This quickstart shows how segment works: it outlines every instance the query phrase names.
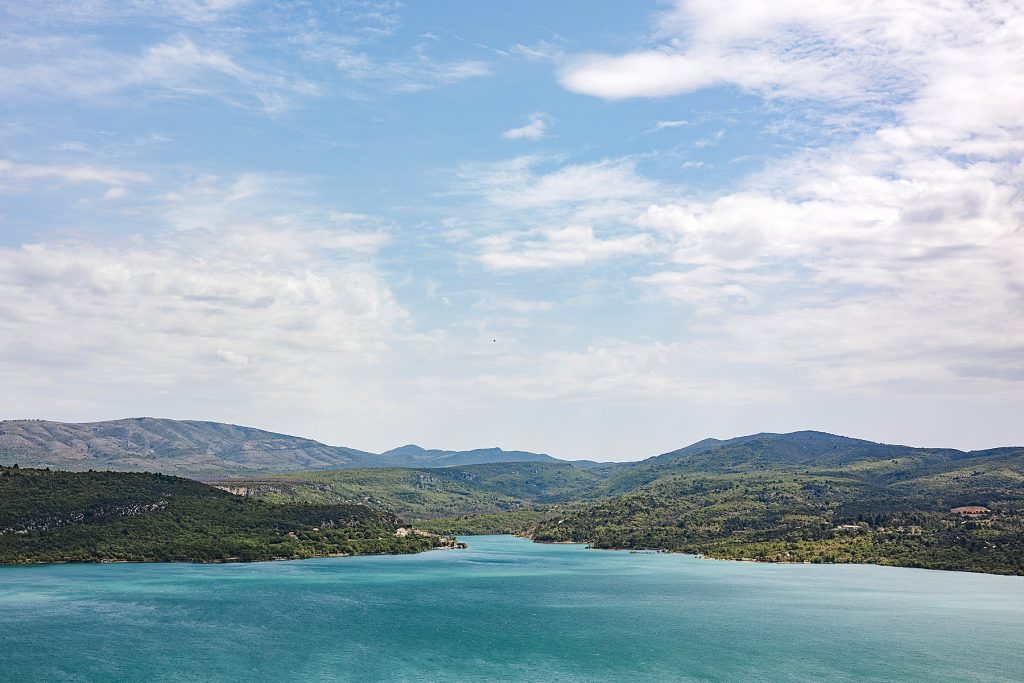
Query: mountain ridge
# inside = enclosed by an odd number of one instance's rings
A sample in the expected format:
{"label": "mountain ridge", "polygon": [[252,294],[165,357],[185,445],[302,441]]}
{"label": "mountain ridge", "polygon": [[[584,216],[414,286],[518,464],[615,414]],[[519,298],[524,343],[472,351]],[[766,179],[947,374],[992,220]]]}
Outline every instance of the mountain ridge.
{"label": "mountain ridge", "polygon": [[[639,461],[622,463],[561,462],[545,455],[491,448],[460,452],[405,445],[379,455],[255,429],[217,423],[139,418],[81,425],[36,421],[0,422],[0,463],[55,467],[144,469],[193,475],[235,495],[273,505],[365,505],[421,523],[439,534],[518,532],[538,540],[583,542],[599,548],[660,549],[704,554],[709,557],[790,562],[864,562],[944,569],[1024,574],[1024,447],[1003,447],[974,451],[894,445],[812,431],[752,434],[725,440],[707,439]],[[453,465],[453,459],[508,458],[518,455],[535,460]]]}
{"label": "mountain ridge", "polygon": [[726,439],[707,438],[683,447],[637,461],[609,462],[558,459],[547,454],[493,447],[465,450],[429,449],[410,443],[379,454],[343,446],[332,446],[311,439],[238,425],[209,421],[140,417],[98,422],[72,423],[30,419],[0,421],[0,464],[72,470],[103,469],[130,471],[152,471],[189,476],[240,476],[309,470],[394,467],[435,468],[506,462],[567,463],[585,469],[621,470],[620,476],[634,483],[643,477],[652,480],[663,470],[720,471],[729,467],[847,464],[858,459],[931,458],[937,461],[958,460],[982,454],[1011,453],[1020,448],[1011,446],[975,451],[941,448],[921,448],[881,443],[810,430],[787,433],[765,432]]}
{"label": "mountain ridge", "polygon": [[480,448],[461,451],[437,449],[427,449],[415,444],[408,444],[381,453],[377,456],[380,462],[387,462],[387,466],[430,466],[430,463],[445,463],[441,466],[450,466],[476,464],[483,464],[491,462],[568,462],[549,455],[516,450],[506,451],[499,447]]}
{"label": "mountain ridge", "polygon": [[499,462],[567,462],[548,455],[492,448],[463,451],[431,449],[408,445],[378,454],[343,446],[332,446],[311,439],[238,425],[207,421],[138,417],[96,422],[72,423],[30,419],[0,421],[0,464],[69,470],[104,469],[126,471],[151,471],[189,476],[229,476],[291,471],[367,467],[441,467]]}

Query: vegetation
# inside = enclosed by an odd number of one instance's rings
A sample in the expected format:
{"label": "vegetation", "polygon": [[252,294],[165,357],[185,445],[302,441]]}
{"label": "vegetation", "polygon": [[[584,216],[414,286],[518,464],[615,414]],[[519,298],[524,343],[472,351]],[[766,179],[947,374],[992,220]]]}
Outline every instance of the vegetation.
{"label": "vegetation", "polygon": [[128,471],[146,470],[192,477],[233,476],[261,476],[265,473],[355,467],[441,467],[479,463],[526,461],[560,462],[548,455],[494,448],[463,451],[426,450],[412,444],[377,454],[339,446],[330,446],[308,439],[223,423],[152,418],[131,418],[119,420],[81,424],[34,420],[0,420],[0,465],[19,463],[23,466],[78,471],[93,469]]}
{"label": "vegetation", "polygon": [[[537,541],[580,541],[598,548],[660,549],[695,553],[714,558],[796,562],[859,562],[1024,575],[1024,448],[970,452],[890,446],[814,432],[792,434],[762,434],[725,441],[709,440],[641,462],[577,466],[559,462],[510,462],[442,468],[355,468],[276,474],[212,482],[236,495],[170,476],[93,473],[76,475],[5,470],[0,482],[0,559],[261,559],[347,552],[406,552],[442,542],[421,536],[395,537],[399,517],[414,520],[418,528],[443,534],[514,533],[532,536]],[[968,505],[984,506],[981,512],[957,512],[952,509]]]}
{"label": "vegetation", "polygon": [[416,527],[439,534],[448,535],[461,535],[504,534],[525,535],[557,514],[559,508],[555,506],[551,508],[523,510],[497,513],[488,513],[422,520],[414,520]]}
{"label": "vegetation", "polygon": [[[713,558],[797,562],[856,562],[1024,575],[1024,449],[1002,449],[973,453],[886,446],[814,433],[792,435],[770,435],[669,454],[611,474],[602,486],[606,493],[627,492],[577,506],[538,525],[532,532],[537,541],[582,541],[598,548],[664,549],[702,554]],[[981,505],[990,512],[968,516],[951,510],[963,505]]]}
{"label": "vegetation", "polygon": [[[437,469],[352,469],[277,475],[260,480],[237,481],[253,498],[276,502],[363,503],[413,519],[423,528],[448,534],[514,533],[528,535],[539,541],[575,541],[601,548],[661,549],[696,553],[715,558],[797,562],[862,562],[934,568],[1024,574],[1024,449],[1007,448],[967,453],[950,449],[921,449],[880,444],[814,432],[781,435],[761,434],[725,441],[709,440],[641,462],[576,467],[563,463],[508,463]],[[952,507],[971,504],[983,505],[991,511],[974,517],[951,512]]]}
{"label": "vegetation", "polygon": [[603,479],[599,474],[564,463],[517,462],[473,465],[463,467],[406,469],[397,468],[350,469],[284,474],[254,479],[206,480],[212,483],[266,502],[343,503],[363,503],[407,518],[419,520],[475,514],[528,510],[540,505],[586,499]]}
{"label": "vegetation", "polygon": [[447,539],[411,534],[395,534],[403,522],[396,516],[361,505],[275,505],[236,496],[192,480],[157,474],[104,472],[75,473],[0,467],[0,563],[75,561],[244,561],[304,558],[340,554],[411,553],[450,543]]}
{"label": "vegetation", "polygon": [[134,471],[144,470],[187,476],[250,475],[261,472],[372,465],[377,456],[350,448],[328,446],[312,440],[223,423],[146,418],[132,418],[112,421],[79,424],[36,420],[18,420],[0,421],[0,465],[18,464],[40,468],[47,467],[70,471],[103,470]]}

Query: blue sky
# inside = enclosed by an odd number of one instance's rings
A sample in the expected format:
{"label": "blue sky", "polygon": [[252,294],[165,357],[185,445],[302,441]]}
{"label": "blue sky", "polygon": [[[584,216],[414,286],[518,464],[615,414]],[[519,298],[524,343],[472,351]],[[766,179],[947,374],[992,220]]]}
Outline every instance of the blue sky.
{"label": "blue sky", "polygon": [[574,457],[634,460],[707,437],[814,428],[881,441],[974,448],[1023,442],[1024,356],[1024,13],[1019,2],[856,2],[809,8],[798,2],[520,3],[247,2],[236,0],[110,3],[99,1],[9,4],[0,13],[0,328],[1,414],[83,422],[139,415],[229,421],[376,451],[409,442],[448,449],[498,445]]}

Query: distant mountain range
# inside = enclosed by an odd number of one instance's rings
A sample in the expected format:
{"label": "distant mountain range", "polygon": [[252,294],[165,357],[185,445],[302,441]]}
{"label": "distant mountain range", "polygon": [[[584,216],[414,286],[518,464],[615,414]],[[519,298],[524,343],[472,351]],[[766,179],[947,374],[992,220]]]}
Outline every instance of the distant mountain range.
{"label": "distant mountain range", "polygon": [[520,451],[506,451],[498,447],[463,451],[455,451],[427,449],[412,444],[386,451],[375,457],[376,466],[401,467],[443,467],[504,462],[565,462],[549,455]]}
{"label": "distant mountain range", "polygon": [[[24,470],[28,467],[64,470],[145,470],[203,479],[241,499],[293,513],[292,507],[364,505],[414,522],[422,529],[444,534],[519,532],[541,541],[583,542],[599,548],[675,550],[722,558],[791,562],[859,562],[1024,575],[1024,446],[972,451],[890,445],[812,431],[781,434],[762,433],[725,440],[709,439],[637,462],[604,463],[560,461],[548,455],[496,449],[465,451],[428,450],[412,444],[377,454],[254,429],[216,423],[140,418],[87,424],[68,424],[33,420],[0,422],[0,464],[21,466],[0,471],[4,477],[21,476],[5,504],[26,507],[37,522],[65,504],[75,481],[91,496],[91,481],[125,487],[134,496],[137,486],[164,485],[159,477],[137,479]],[[147,496],[101,498],[72,513],[86,515],[135,502],[148,509],[165,499]],[[46,506],[33,510],[33,492],[45,494]],[[206,521],[234,514],[227,507]],[[278,546],[281,539],[267,537],[259,542]],[[167,521],[156,511],[152,523]]]}
{"label": "distant mountain range", "polygon": [[[0,464],[76,471],[95,470],[150,471],[187,476],[214,477],[308,470],[395,467],[436,468],[510,462],[568,463],[586,469],[610,467],[616,465],[585,460],[565,461],[546,454],[489,448],[462,451],[430,449],[411,444],[377,454],[343,446],[331,446],[309,439],[224,423],[142,417],[90,423],[69,423],[40,420],[0,420]],[[677,450],[637,462],[621,463],[622,491],[643,480],[654,481],[665,469],[713,472],[729,471],[730,463],[743,469],[783,465],[844,465],[855,460],[898,458],[928,454],[931,459],[956,460],[981,454],[992,455],[1000,450],[965,452],[952,449],[925,449],[889,445],[810,431],[787,434],[762,433],[725,440],[706,439]]]}
{"label": "distant mountain range", "polygon": [[548,455],[494,448],[465,451],[429,450],[411,444],[379,454],[341,446],[329,446],[313,440],[246,427],[206,421],[183,421],[148,417],[89,423],[68,423],[39,420],[9,420],[0,422],[0,465],[19,464],[24,467],[48,467],[69,471],[101,470],[150,471],[190,476],[221,476],[289,471],[365,467],[439,467],[500,462],[562,462]]}
{"label": "distant mountain range", "polygon": [[239,495],[274,503],[330,504],[364,503],[411,520],[422,527],[442,534],[520,533],[541,541],[581,542],[599,548],[676,550],[720,558],[792,562],[859,562],[1024,575],[1024,447],[1011,447],[974,451],[889,445],[812,431],[786,434],[757,434],[726,440],[709,439],[640,462],[608,463],[585,468],[562,462],[515,462],[447,467],[443,469],[409,468],[348,469],[268,475],[260,478],[222,480],[215,483]]}

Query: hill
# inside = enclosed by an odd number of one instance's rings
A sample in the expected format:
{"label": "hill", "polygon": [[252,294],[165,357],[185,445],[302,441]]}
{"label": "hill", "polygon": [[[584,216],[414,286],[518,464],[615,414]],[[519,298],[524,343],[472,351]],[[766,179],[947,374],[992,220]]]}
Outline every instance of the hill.
{"label": "hill", "polygon": [[9,420],[0,422],[0,464],[77,471],[96,469],[123,471],[151,471],[195,477],[243,475],[300,470],[318,470],[352,467],[436,467],[497,462],[531,461],[562,462],[547,455],[495,448],[466,451],[427,450],[416,446],[405,446],[380,455],[342,446],[330,446],[313,440],[246,427],[206,421],[184,421],[156,418],[131,418],[93,423],[65,423],[40,420]]}
{"label": "hill", "polygon": [[802,431],[785,434],[763,433],[721,441],[710,439],[635,463],[622,463],[607,482],[604,492],[608,494],[625,493],[670,474],[699,473],[727,474],[773,470],[796,470],[809,467],[843,467],[861,463],[875,463],[895,460],[910,472],[928,464],[948,463],[971,457],[972,453],[951,449],[933,449],[884,444],[814,431]]}
{"label": "hill", "polygon": [[100,469],[131,471],[156,471],[175,474],[207,474],[362,466],[373,462],[372,454],[348,448],[327,446],[315,441],[251,428],[212,422],[171,420],[154,418],[133,418],[103,422],[74,424],[35,420],[11,420],[0,423],[0,464],[56,468],[73,471]]}
{"label": "hill", "polygon": [[513,462],[470,465],[464,467],[344,469],[326,471],[286,473],[257,478],[207,479],[210,483],[247,497],[272,502],[364,503],[409,519],[418,520],[440,517],[523,510],[545,505],[589,498],[601,481],[600,476],[589,470],[558,462]]}
{"label": "hill", "polygon": [[463,451],[452,451],[433,449],[425,449],[419,446],[411,444],[380,453],[375,462],[381,466],[396,467],[444,467],[502,462],[563,462],[549,455],[520,451],[505,451],[498,447]]}
{"label": "hill", "polygon": [[443,543],[447,540],[397,532],[403,522],[395,516],[363,505],[273,505],[236,496],[198,482],[160,474],[105,472],[70,473],[20,468],[0,468],[0,563],[75,561],[241,561],[298,558],[342,554],[418,552]]}
{"label": "hill", "polygon": [[[292,507],[367,505],[383,513],[416,520],[420,527],[442,533],[518,532],[542,541],[578,541],[602,548],[668,549],[719,558],[798,562],[864,562],[949,569],[1024,574],[1024,448],[1009,447],[979,451],[889,445],[817,432],[750,435],[726,440],[708,439],[636,463],[567,463],[543,455],[495,449],[461,452],[407,446],[378,455],[250,429],[217,424],[141,419],[89,425],[3,422],[0,454],[65,459],[80,469],[113,461],[117,466],[198,472],[246,504]],[[521,458],[516,462],[451,465],[454,461],[488,458]],[[418,467],[380,467],[413,461]]]}
{"label": "hill", "polygon": [[[531,529],[536,540],[585,542],[601,548],[669,549],[720,558],[774,561],[857,562],[1018,574],[1024,573],[1024,447],[969,452],[887,445],[815,432],[761,434],[720,442],[707,441],[615,470],[597,487],[598,500],[579,503]],[[976,515],[955,511],[962,506],[980,506],[987,511]]]}

